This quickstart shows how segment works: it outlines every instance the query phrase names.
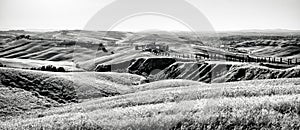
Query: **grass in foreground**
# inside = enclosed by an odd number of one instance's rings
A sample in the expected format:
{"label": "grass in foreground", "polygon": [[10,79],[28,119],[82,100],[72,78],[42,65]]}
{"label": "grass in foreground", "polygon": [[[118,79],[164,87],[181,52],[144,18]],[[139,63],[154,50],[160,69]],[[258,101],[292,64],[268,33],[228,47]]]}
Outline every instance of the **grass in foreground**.
{"label": "grass in foreground", "polygon": [[153,90],[140,91],[135,93],[97,99],[77,104],[56,108],[52,108],[36,115],[31,115],[26,118],[18,118],[1,122],[1,127],[7,129],[125,129],[129,128],[138,129],[209,129],[256,129],[260,128],[273,129],[300,129],[300,88],[297,84],[299,79],[282,79],[280,80],[271,80],[251,81],[231,83],[193,86],[188,86],[172,88],[165,88]]}
{"label": "grass in foreground", "polygon": [[100,109],[90,112],[74,112],[37,118],[18,120],[18,119],[5,122],[1,122],[1,127],[5,129],[102,129],[125,129],[129,128],[136,129],[198,129],[256,129],[260,128],[271,129],[300,129],[300,95],[282,95],[280,96],[246,97],[227,98],[219,99],[206,99],[167,103],[154,104],[122,108],[106,109]]}
{"label": "grass in foreground", "polygon": [[[295,82],[299,79],[284,79],[280,80],[276,80],[247,81],[231,83],[213,84],[205,84],[179,87],[171,88],[166,88],[151,90],[142,91],[128,94],[102,98],[88,101],[60,108],[54,108],[42,113],[46,115],[61,114],[72,112],[91,112],[95,110],[102,109],[110,109],[119,107],[124,108],[134,106],[146,105],[163,103],[174,102],[179,102],[189,100],[209,99],[229,97],[255,97],[262,96],[283,95],[300,94],[300,89],[299,85],[295,85],[291,82]],[[269,82],[271,84],[265,84]],[[290,82],[289,84],[284,82]]]}

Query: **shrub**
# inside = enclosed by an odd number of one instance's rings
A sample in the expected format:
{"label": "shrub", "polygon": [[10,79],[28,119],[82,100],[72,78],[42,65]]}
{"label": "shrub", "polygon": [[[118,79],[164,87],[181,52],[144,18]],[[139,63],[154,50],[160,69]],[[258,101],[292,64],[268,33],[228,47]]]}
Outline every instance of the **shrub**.
{"label": "shrub", "polygon": [[52,65],[48,65],[47,67],[46,65],[46,71],[48,71],[57,72],[57,71],[56,67]]}
{"label": "shrub", "polygon": [[18,35],[20,36],[16,36],[16,40],[23,39],[30,39],[30,35]]}
{"label": "shrub", "polygon": [[65,69],[62,67],[60,67],[56,70],[59,72],[65,72]]}
{"label": "shrub", "polygon": [[45,71],[46,71],[45,65],[44,67],[43,65],[40,69],[40,70]]}
{"label": "shrub", "polygon": [[66,70],[62,67],[58,67],[58,68],[52,65],[46,65],[48,66],[44,66],[37,68],[33,67],[29,69],[34,70],[39,70],[44,71],[59,72],[66,72]]}
{"label": "shrub", "polygon": [[103,52],[108,52],[106,48],[104,46],[102,49]]}
{"label": "shrub", "polygon": [[38,68],[33,67],[31,68],[29,69],[31,70],[38,70]]}
{"label": "shrub", "polygon": [[27,35],[23,38],[27,39],[30,39],[30,35]]}
{"label": "shrub", "polygon": [[46,71],[50,71],[55,72],[57,71],[56,67],[52,65],[47,65],[45,68]]}

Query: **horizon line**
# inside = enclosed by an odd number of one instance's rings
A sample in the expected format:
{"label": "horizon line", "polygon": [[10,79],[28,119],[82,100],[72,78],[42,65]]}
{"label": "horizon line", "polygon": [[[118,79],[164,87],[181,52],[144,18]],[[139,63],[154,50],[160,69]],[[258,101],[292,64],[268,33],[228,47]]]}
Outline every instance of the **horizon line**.
{"label": "horizon line", "polygon": [[[146,32],[160,32],[158,31],[165,32],[214,32],[218,33],[227,32],[300,32],[300,29],[289,29],[279,28],[275,28],[273,29],[242,29],[234,30],[236,29],[230,30],[224,30],[208,31],[202,30],[204,31],[193,31],[175,30],[161,30],[157,29],[143,30],[139,31],[121,30],[111,30],[106,32],[131,32],[135,33]],[[46,32],[61,31],[65,30],[70,31],[74,31],[76,30],[81,31],[85,31],[104,32],[104,30],[94,30],[76,29],[23,29],[25,28],[16,29],[0,28],[0,31],[20,31],[37,32]]]}

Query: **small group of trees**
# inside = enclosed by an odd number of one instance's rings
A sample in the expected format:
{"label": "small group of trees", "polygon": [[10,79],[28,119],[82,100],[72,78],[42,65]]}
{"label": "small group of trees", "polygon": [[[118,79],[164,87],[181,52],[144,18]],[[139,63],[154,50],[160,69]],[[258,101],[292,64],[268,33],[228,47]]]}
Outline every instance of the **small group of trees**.
{"label": "small group of trees", "polygon": [[20,36],[16,36],[16,40],[23,39],[30,39],[30,35],[18,35]]}
{"label": "small group of trees", "polygon": [[33,70],[39,70],[44,71],[59,72],[66,72],[66,70],[62,67],[56,67],[52,65],[46,65],[48,66],[44,66],[36,68],[34,67],[30,69]]}

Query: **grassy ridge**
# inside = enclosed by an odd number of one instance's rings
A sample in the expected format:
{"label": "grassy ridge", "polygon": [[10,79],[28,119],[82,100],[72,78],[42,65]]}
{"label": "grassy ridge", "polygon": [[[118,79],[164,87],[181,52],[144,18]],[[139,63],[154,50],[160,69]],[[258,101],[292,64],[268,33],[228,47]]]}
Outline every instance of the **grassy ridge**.
{"label": "grassy ridge", "polygon": [[117,95],[132,92],[132,88],[130,85],[134,82],[138,81],[143,77],[129,74],[115,73],[102,73],[80,72],[69,73],[51,72],[28,70],[17,69],[7,68],[0,68],[0,120],[7,120],[19,115],[26,113],[31,112],[42,110],[50,107],[63,105],[67,103],[76,102],[80,102],[85,99],[89,99]]}
{"label": "grassy ridge", "polygon": [[8,120],[16,116],[21,114],[25,111],[36,111],[34,110],[44,109],[55,106],[59,106],[60,104],[56,101],[50,98],[43,96],[39,95],[38,93],[34,93],[18,88],[9,88],[2,86],[0,86],[0,120]]}
{"label": "grassy ridge", "polygon": [[0,78],[1,76],[0,84],[6,87],[11,88],[19,88],[28,91],[37,93],[39,95],[45,96],[54,100],[61,103],[76,101],[77,100],[76,93],[73,86],[74,85],[71,81],[64,79],[56,78],[55,80],[55,75],[54,73],[25,70],[12,69],[6,68],[0,68]]}
{"label": "grassy ridge", "polygon": [[[160,89],[143,91],[122,95],[112,97],[108,97],[85,102],[71,106],[66,106],[66,108],[56,108],[44,113],[45,115],[59,114],[71,112],[78,112],[79,110],[82,112],[88,112],[93,111],[99,109],[108,109],[120,107],[124,108],[132,106],[145,105],[162,103],[171,102],[179,102],[189,100],[209,99],[213,98],[234,97],[250,97],[270,95],[300,94],[300,89],[299,85],[294,85],[292,82],[300,81],[297,79],[284,79],[276,81],[278,80],[260,81],[256,81],[248,82],[250,81],[242,82],[231,83],[221,84],[214,84],[210,85],[208,84],[204,84],[196,86],[188,86],[172,88],[164,88]],[[272,85],[266,85],[265,83],[274,81]],[[285,82],[290,82],[290,84],[285,84]],[[252,84],[251,86],[252,82],[257,82]]]}
{"label": "grassy ridge", "polygon": [[81,103],[58,108],[55,108],[39,113],[45,117],[32,116],[30,119],[20,119],[10,120],[1,123],[3,128],[18,129],[28,129],[33,128],[38,129],[42,128],[53,129],[97,129],[101,128],[108,129],[124,129],[130,127],[134,129],[140,128],[149,129],[176,129],[187,128],[194,129],[198,128],[207,129],[234,129],[232,128],[243,129],[260,128],[264,127],[270,129],[299,128],[300,104],[300,95],[299,79],[282,79],[278,80],[268,80],[248,81],[220,84],[214,84],[210,85],[206,84],[186,86],[173,88],[164,88],[152,90],[144,90],[134,93],[97,99]]}
{"label": "grassy ridge", "polygon": [[194,129],[198,128],[215,129],[219,128],[224,129],[241,128],[246,129],[257,128],[280,129],[284,128],[288,129],[295,128],[299,128],[300,119],[299,114],[299,109],[300,100],[299,95],[277,95],[275,96],[251,97],[224,98],[222,99],[207,99],[168,103],[164,103],[138,106],[124,108],[104,109],[99,109],[92,112],[74,112],[37,118],[21,120],[14,120],[7,122],[2,122],[1,128],[20,129],[43,129],[47,128],[56,129],[94,129],[98,128],[111,129],[120,129],[131,128],[136,129],[140,128],[149,129],[160,129],[173,128],[177,129],[186,128]]}
{"label": "grassy ridge", "polygon": [[16,69],[4,68],[0,68],[0,85],[7,87],[15,88],[19,88],[23,89],[27,91],[33,91],[37,92],[42,95],[57,99],[58,98],[63,100],[67,102],[73,99],[77,100],[78,98],[81,99],[100,97],[127,93],[132,91],[131,87],[132,83],[140,81],[143,77],[135,75],[122,73],[105,73],[83,72],[62,73],[56,72],[51,72],[39,71]]}

